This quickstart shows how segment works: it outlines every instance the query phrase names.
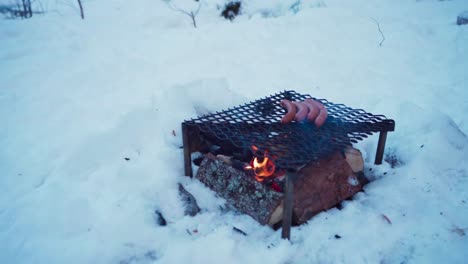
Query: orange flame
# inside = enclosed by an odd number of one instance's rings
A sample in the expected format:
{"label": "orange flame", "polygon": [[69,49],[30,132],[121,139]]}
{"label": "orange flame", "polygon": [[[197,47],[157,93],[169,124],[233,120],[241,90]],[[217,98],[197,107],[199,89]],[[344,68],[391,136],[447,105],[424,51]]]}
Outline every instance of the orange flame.
{"label": "orange flame", "polygon": [[[272,176],[275,172],[276,167],[274,163],[271,159],[266,156],[262,157],[264,158],[254,157],[252,160],[249,166],[246,166],[245,169],[251,169],[254,171],[256,178],[257,181],[261,182],[265,179],[264,178]],[[257,150],[258,150],[258,148],[252,145],[252,149]],[[267,152],[264,153],[267,154]]]}

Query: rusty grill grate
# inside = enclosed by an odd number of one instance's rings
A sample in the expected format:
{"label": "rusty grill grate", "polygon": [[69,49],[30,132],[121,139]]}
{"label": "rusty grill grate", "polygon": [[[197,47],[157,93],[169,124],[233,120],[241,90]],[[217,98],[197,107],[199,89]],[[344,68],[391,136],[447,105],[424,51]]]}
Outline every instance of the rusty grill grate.
{"label": "rusty grill grate", "polygon": [[[189,120],[183,123],[183,127],[190,129],[195,128],[206,136],[230,143],[240,149],[251,150],[253,145],[259,149],[253,155],[266,155],[273,159],[278,168],[287,169],[296,169],[312,161],[316,161],[363,139],[377,132],[384,132],[386,138],[386,132],[394,130],[395,125],[394,121],[382,115],[374,115],[361,109],[354,109],[342,104],[336,104],[323,99],[318,99],[306,94],[300,94],[293,91],[285,91],[252,102],[212,114]],[[328,119],[322,127],[318,128],[310,122],[299,123],[294,121],[288,124],[281,124],[280,120],[287,111],[279,105],[282,99],[287,99],[293,101],[298,101],[310,98],[321,102],[328,109]],[[385,137],[382,143],[385,144]]]}
{"label": "rusty grill grate", "polygon": [[[186,176],[192,176],[191,159],[191,153],[198,150],[195,142],[199,136],[229,145],[244,152],[252,151],[252,155],[267,156],[273,160],[277,168],[287,170],[286,174],[282,223],[282,238],[290,238],[292,219],[294,184],[302,166],[314,161],[324,158],[336,151],[341,150],[375,133],[379,132],[379,138],[375,160],[375,164],[381,164],[383,157],[387,133],[394,130],[395,126],[394,121],[382,115],[374,115],[361,109],[354,109],[342,104],[336,104],[323,99],[318,99],[291,91],[286,91],[219,112],[182,122],[184,151],[185,171]],[[318,128],[313,124],[308,122],[303,123],[294,121],[288,124],[281,124],[280,120],[287,111],[280,106],[281,99],[287,99],[291,101],[300,101],[310,98],[321,102],[328,110],[328,118],[324,125]]]}

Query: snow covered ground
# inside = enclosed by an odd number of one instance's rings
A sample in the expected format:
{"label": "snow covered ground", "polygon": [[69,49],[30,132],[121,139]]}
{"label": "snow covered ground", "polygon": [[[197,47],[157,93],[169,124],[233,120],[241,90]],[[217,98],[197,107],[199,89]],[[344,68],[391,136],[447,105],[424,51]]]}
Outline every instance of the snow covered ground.
{"label": "snow covered ground", "polygon": [[[246,1],[243,14],[230,23],[219,16],[222,0],[204,0],[194,29],[189,17],[168,7],[167,3],[157,0],[97,0],[84,2],[86,20],[80,21],[76,8],[69,7],[74,1],[41,1],[49,13],[27,20],[0,20],[0,263],[320,263],[467,263],[468,255],[468,98],[468,26],[455,25],[457,15],[468,9],[468,1],[406,0]],[[334,209],[321,213],[305,225],[293,228],[291,243],[280,239],[280,232],[260,225],[248,216],[220,210],[223,201],[199,183],[183,176],[180,124],[183,120],[211,111],[223,109],[288,88],[384,115],[396,121],[396,131],[388,136],[386,155],[400,162],[393,169],[388,162],[378,167],[372,164],[377,139],[373,137],[357,145],[365,154],[368,175],[373,181],[351,201],[345,202],[341,210]],[[180,181],[198,200],[202,213],[194,217],[184,216],[177,190]],[[167,226],[157,226],[154,216],[154,210],[160,210],[169,222]],[[174,5],[187,10],[196,9],[197,3],[179,0]],[[246,231],[247,237],[234,232],[233,226]],[[385,38],[379,32],[377,22]]]}

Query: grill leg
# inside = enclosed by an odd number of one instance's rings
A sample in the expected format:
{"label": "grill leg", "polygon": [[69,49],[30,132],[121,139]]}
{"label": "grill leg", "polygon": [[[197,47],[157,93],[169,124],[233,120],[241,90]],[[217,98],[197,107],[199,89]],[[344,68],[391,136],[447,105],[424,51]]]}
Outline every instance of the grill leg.
{"label": "grill leg", "polygon": [[183,138],[184,158],[184,172],[186,176],[192,177],[191,155],[190,143],[189,130],[188,126],[186,124],[182,123],[182,134]]}
{"label": "grill leg", "polygon": [[282,239],[290,239],[290,233],[292,222],[293,205],[294,187],[294,183],[298,174],[295,172],[287,172],[286,177],[285,194],[284,203],[284,207],[282,223],[282,233],[281,235]]}
{"label": "grill leg", "polygon": [[387,131],[382,131],[381,133],[380,131],[378,143],[375,160],[375,164],[378,165],[382,164],[382,163],[384,152],[386,141],[387,135]]}

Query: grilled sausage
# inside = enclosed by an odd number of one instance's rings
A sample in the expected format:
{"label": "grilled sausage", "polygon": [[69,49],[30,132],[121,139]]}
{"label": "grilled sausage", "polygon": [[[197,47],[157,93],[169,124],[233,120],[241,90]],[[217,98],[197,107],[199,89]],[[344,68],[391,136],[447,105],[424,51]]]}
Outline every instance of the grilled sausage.
{"label": "grilled sausage", "polygon": [[322,126],[325,122],[328,116],[327,110],[323,104],[319,101],[311,99],[307,99],[301,102],[292,102],[285,99],[281,101],[281,106],[286,107],[287,112],[281,120],[281,123],[285,124],[295,120],[298,122],[302,122],[306,119],[311,122],[314,122],[317,127]]}
{"label": "grilled sausage", "polygon": [[297,108],[297,112],[295,116],[295,120],[298,122],[301,122],[305,120],[309,112],[309,109],[307,105],[303,102],[293,102],[293,103]]}
{"label": "grilled sausage", "polygon": [[322,126],[325,122],[328,116],[327,110],[324,105],[320,102],[319,101],[315,101],[318,106],[320,110],[320,112],[318,116],[315,120],[315,123],[317,127],[318,127]]}
{"label": "grilled sausage", "polygon": [[284,99],[282,100],[281,101],[281,106],[285,108],[286,108],[287,112],[283,117],[281,120],[281,123],[285,124],[290,122],[295,118],[296,112],[296,107],[291,101]]}
{"label": "grilled sausage", "polygon": [[311,99],[307,99],[303,102],[309,107],[309,112],[307,116],[307,118],[310,122],[314,122],[318,128],[319,127],[322,126],[325,122],[328,116],[327,110],[326,109],[321,102]]}
{"label": "grilled sausage", "polygon": [[308,108],[308,113],[307,117],[308,121],[313,122],[314,122],[317,117],[318,116],[320,112],[320,108],[316,105],[315,101],[311,99],[306,99],[305,101],[304,99],[304,104],[306,104],[307,105],[309,109]]}

